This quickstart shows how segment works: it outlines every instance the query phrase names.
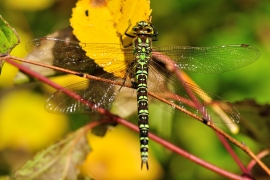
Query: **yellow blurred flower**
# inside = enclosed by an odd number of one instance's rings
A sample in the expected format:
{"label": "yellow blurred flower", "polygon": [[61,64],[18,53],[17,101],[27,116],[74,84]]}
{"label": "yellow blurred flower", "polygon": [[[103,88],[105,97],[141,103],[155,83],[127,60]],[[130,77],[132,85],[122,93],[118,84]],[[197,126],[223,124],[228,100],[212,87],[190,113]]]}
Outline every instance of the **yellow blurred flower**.
{"label": "yellow blurred flower", "polygon": [[106,133],[105,137],[98,137],[92,134],[89,134],[88,139],[92,150],[86,159],[81,168],[82,174],[87,175],[95,179],[103,180],[110,179],[118,179],[116,180],[125,179],[133,180],[141,179],[139,180],[161,179],[163,176],[163,169],[155,158],[150,147],[149,158],[149,171],[144,167],[141,171],[141,161],[139,147],[138,137],[127,130],[120,126],[118,126],[110,131]]}
{"label": "yellow blurred flower", "polygon": [[32,10],[36,11],[49,8],[55,1],[56,0],[4,0],[3,3],[5,6],[13,9],[26,10]]}
{"label": "yellow blurred flower", "polygon": [[38,94],[29,91],[23,90],[18,90],[6,94],[0,101],[0,149],[8,148],[15,149],[25,149],[30,151],[34,151],[39,149],[53,142],[63,134],[67,129],[67,120],[65,116],[59,115],[54,115],[47,112],[44,108],[44,103],[47,100]]}

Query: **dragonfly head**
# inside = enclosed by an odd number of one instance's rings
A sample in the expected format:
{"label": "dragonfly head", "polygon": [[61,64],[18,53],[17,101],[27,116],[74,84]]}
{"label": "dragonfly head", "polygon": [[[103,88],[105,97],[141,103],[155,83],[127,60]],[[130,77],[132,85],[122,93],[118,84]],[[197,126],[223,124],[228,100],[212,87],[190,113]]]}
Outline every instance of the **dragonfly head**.
{"label": "dragonfly head", "polygon": [[152,25],[144,21],[141,21],[137,23],[137,25],[132,28],[132,30],[133,34],[140,35],[154,35],[154,30],[152,26],[150,26]]}

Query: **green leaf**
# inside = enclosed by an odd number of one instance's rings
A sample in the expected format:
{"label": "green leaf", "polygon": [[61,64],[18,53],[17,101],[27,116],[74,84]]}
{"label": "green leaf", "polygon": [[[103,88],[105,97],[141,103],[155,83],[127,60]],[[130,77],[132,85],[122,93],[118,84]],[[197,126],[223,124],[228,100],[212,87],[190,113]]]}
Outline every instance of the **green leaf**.
{"label": "green leaf", "polygon": [[[13,48],[20,42],[19,38],[15,30],[3,19],[1,15],[0,16],[0,57],[10,53]],[[0,60],[0,75],[4,62],[4,60]]]}
{"label": "green leaf", "polygon": [[0,176],[0,180],[11,180],[11,178],[7,176]]}
{"label": "green leaf", "polygon": [[52,179],[56,179],[60,180],[61,179],[70,180],[77,179],[79,175],[80,171],[78,167],[85,159],[90,150],[86,137],[86,132],[85,128],[82,128],[69,135],[64,139],[52,145],[46,149],[35,156],[34,159],[29,161],[23,166],[15,172],[12,178],[17,180],[34,179],[43,180]]}
{"label": "green leaf", "polygon": [[10,52],[20,41],[18,36],[15,30],[3,19],[1,15],[0,16],[0,54],[6,54],[10,53]]}

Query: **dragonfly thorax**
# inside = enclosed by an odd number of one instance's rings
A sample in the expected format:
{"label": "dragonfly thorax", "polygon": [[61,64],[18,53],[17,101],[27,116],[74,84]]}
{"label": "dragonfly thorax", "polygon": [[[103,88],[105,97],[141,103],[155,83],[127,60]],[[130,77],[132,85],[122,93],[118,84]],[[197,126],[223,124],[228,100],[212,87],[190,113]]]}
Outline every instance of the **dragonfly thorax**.
{"label": "dragonfly thorax", "polygon": [[154,30],[152,26],[148,23],[144,21],[139,21],[141,22],[138,22],[136,26],[133,27],[132,32],[135,35],[143,35],[152,36],[154,34]]}

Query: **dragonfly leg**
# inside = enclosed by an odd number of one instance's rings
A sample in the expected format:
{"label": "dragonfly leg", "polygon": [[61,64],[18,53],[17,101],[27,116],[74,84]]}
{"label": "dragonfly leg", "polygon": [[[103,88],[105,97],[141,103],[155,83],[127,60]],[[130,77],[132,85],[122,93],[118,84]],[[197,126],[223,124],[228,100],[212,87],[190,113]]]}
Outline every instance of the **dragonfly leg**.
{"label": "dragonfly leg", "polygon": [[[125,75],[124,80],[121,86],[118,91],[120,92],[120,91],[122,87],[123,86],[124,86],[126,81],[128,77],[128,76],[133,77],[133,74],[131,73],[134,66],[134,60],[130,65],[130,69],[129,67]],[[132,82],[131,82],[132,84],[134,83]]]}
{"label": "dragonfly leg", "polygon": [[124,36],[120,35],[120,40],[123,47],[124,48],[126,48],[132,46],[132,43],[125,45],[124,46],[123,38],[122,37]]}
{"label": "dragonfly leg", "polygon": [[[128,44],[129,45],[124,45],[123,36],[122,34],[118,33],[119,34],[121,43],[124,48],[126,48],[132,46],[132,43]],[[129,25],[124,34],[125,35],[133,39],[133,38],[137,37],[132,35],[131,35],[126,32],[129,30],[129,29],[131,25],[131,21],[129,19]]]}
{"label": "dragonfly leg", "polygon": [[149,16],[148,22],[153,29],[152,41],[158,41],[157,34],[158,36],[158,31],[156,29],[152,24],[152,16]]}
{"label": "dragonfly leg", "polygon": [[154,32],[152,36],[152,41],[158,41],[157,34],[158,36],[158,32],[155,27],[151,24],[152,29],[153,27]]}
{"label": "dragonfly leg", "polygon": [[130,19],[129,21],[129,25],[125,32],[125,35],[131,38],[135,38],[136,36],[131,35],[127,33],[127,32],[131,26],[132,25]]}

